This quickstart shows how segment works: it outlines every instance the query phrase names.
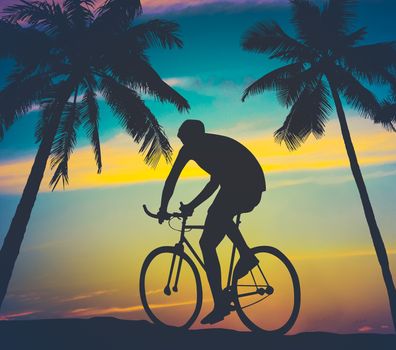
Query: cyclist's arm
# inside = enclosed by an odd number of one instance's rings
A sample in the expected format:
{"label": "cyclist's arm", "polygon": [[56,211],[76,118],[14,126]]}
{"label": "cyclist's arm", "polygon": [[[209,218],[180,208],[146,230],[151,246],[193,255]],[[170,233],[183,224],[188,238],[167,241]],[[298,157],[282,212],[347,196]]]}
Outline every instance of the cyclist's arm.
{"label": "cyclist's arm", "polygon": [[168,176],[165,183],[162,194],[161,202],[160,211],[167,212],[168,203],[173,194],[176,184],[181,172],[186,164],[189,160],[189,157],[187,155],[186,150],[182,147]]}
{"label": "cyclist's arm", "polygon": [[187,205],[193,208],[199,207],[198,206],[205,201],[216,191],[219,186],[218,182],[212,178],[211,178],[210,182],[209,182],[197,196]]}

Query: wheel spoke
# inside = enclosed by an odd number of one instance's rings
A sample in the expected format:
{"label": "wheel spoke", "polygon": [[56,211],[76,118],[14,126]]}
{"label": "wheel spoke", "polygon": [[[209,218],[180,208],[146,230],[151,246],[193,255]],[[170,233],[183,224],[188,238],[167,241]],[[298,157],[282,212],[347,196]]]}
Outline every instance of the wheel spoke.
{"label": "wheel spoke", "polygon": [[257,283],[253,273],[251,269],[250,272],[250,273],[253,279],[254,283],[257,289]]}
{"label": "wheel spoke", "polygon": [[296,321],[300,308],[301,294],[298,276],[293,266],[286,256],[276,248],[265,246],[253,248],[252,251],[260,262],[250,273],[239,279],[235,275],[234,282],[235,294],[234,292],[235,308],[237,313],[243,323],[250,329],[254,331],[261,331],[271,334],[283,334],[289,331]]}
{"label": "wheel spoke", "polygon": [[251,284],[237,284],[238,287],[268,287],[268,286],[266,283],[265,285],[259,284],[255,285]]}
{"label": "wheel spoke", "polygon": [[244,309],[251,306],[256,304],[269,297],[269,295],[267,295],[262,298],[256,301],[242,307],[240,308],[243,309]]}
{"label": "wheel spoke", "polygon": [[260,264],[257,265],[257,266],[266,283],[268,286],[269,284],[269,283],[264,274],[260,266]]}
{"label": "wheel spoke", "polygon": [[262,295],[266,293],[266,292],[263,288],[260,288],[256,289],[256,291],[250,292],[239,294],[238,293],[238,298],[239,298],[255,295],[257,294]]}

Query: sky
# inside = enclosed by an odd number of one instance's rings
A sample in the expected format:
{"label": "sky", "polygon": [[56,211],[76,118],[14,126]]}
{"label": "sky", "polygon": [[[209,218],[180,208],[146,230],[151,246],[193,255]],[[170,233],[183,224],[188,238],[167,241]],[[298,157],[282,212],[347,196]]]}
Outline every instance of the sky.
{"label": "sky", "polygon": [[[165,129],[176,154],[181,145],[176,136],[179,125],[187,118],[203,120],[208,131],[233,137],[243,143],[255,154],[265,173],[268,187],[259,206],[252,212],[242,217],[242,231],[249,245],[274,245],[288,255],[298,271],[302,288],[302,305],[300,315],[292,331],[375,332],[387,333],[393,331],[385,289],[355,184],[352,178],[338,123],[333,112],[327,124],[325,136],[319,140],[312,137],[296,152],[274,142],[273,132],[282,125],[288,110],[280,106],[274,94],[268,93],[241,101],[242,90],[251,82],[280,65],[264,56],[243,51],[239,45],[243,33],[258,21],[276,20],[288,33],[293,34],[288,1],[153,0],[142,2],[144,14],[138,21],[158,18],[177,21],[185,48],[178,50],[151,49],[148,53],[153,66],[163,78],[189,101],[192,111],[180,114],[173,106],[147,99],[147,103]],[[0,319],[31,319],[61,317],[113,316],[128,319],[147,318],[142,310],[138,292],[139,271],[146,255],[157,246],[175,244],[178,235],[165,225],[160,226],[143,214],[141,207],[145,202],[153,211],[158,209],[163,182],[171,166],[162,161],[156,169],[147,167],[132,140],[121,129],[108,106],[100,101],[100,129],[103,147],[103,169],[101,175],[96,174],[93,154],[83,132],[79,133],[77,148],[70,161],[70,185],[51,192],[48,183],[52,173],[48,170],[43,180],[4,304],[0,313]],[[357,154],[395,276],[396,266],[396,242],[393,205],[396,192],[396,135],[360,117],[357,112],[346,106],[348,120]],[[34,109],[10,128],[0,146],[0,240],[4,237],[14,213],[35,155],[34,128],[40,112]],[[393,1],[361,0],[357,8],[357,25],[368,26],[367,43],[396,39],[393,16],[396,6]],[[177,210],[179,201],[190,201],[206,182],[207,175],[194,164],[189,164],[183,173],[170,206],[170,210]],[[237,317],[233,315],[217,326],[244,329]],[[0,62],[0,82],[4,80],[11,64],[4,60]],[[211,306],[209,290],[205,281],[203,315]],[[203,222],[208,202],[196,211],[194,222]],[[221,258],[227,262],[230,245],[226,241],[219,249]],[[387,95],[383,88],[372,87],[381,98]],[[192,242],[198,243],[199,233],[191,235]],[[1,7],[13,2],[1,1]]]}

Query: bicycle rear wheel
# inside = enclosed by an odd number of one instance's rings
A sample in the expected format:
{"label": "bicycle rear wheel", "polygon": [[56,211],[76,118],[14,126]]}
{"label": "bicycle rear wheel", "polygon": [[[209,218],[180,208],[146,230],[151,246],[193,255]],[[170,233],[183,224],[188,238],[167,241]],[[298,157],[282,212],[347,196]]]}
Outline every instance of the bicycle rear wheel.
{"label": "bicycle rear wheel", "polygon": [[296,321],[300,308],[301,296],[299,280],[297,273],[292,264],[286,256],[277,249],[269,246],[262,246],[251,249],[260,263],[245,276],[238,280],[234,274],[233,280],[233,292],[236,310],[241,320],[249,329],[273,334],[283,334],[289,331]]}
{"label": "bicycle rear wheel", "polygon": [[199,274],[197,269],[191,258],[179,249],[172,247],[160,247],[151,252],[144,261],[141,271],[140,278],[140,294],[142,303],[145,310],[152,321],[157,324],[181,328],[189,328],[197,318],[202,305],[202,286]]}

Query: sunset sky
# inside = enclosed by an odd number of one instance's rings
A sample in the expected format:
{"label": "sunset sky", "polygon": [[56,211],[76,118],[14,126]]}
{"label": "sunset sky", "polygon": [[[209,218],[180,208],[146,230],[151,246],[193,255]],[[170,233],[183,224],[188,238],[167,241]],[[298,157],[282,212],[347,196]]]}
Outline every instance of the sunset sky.
{"label": "sunset sky", "polygon": [[[250,245],[274,245],[290,257],[299,274],[302,287],[302,309],[293,332],[309,331],[360,332],[393,332],[386,292],[355,184],[352,178],[338,123],[333,112],[324,138],[317,140],[312,137],[297,151],[289,152],[285,146],[274,143],[273,132],[282,125],[288,111],[279,105],[275,95],[268,93],[241,101],[242,90],[254,80],[280,65],[278,61],[242,50],[240,44],[242,34],[257,21],[276,20],[288,33],[293,34],[288,2],[271,0],[151,0],[142,1],[144,14],[137,22],[153,18],[172,20],[178,22],[185,47],[179,50],[152,49],[148,52],[153,66],[163,78],[190,102],[191,112],[180,114],[174,107],[152,100],[146,100],[169,137],[176,154],[181,145],[176,136],[179,125],[187,118],[203,120],[209,132],[218,133],[235,138],[244,144],[256,155],[266,175],[268,189],[256,211],[242,217],[242,230]],[[147,167],[129,136],[123,132],[108,106],[100,101],[100,125],[104,166],[100,176],[96,172],[93,153],[82,130],[79,136],[78,145],[70,161],[70,185],[52,192],[48,184],[52,172],[47,171],[36,202],[5,302],[0,313],[0,319],[111,316],[129,319],[146,318],[140,305],[138,282],[140,267],[146,255],[159,245],[173,245],[178,235],[144,215],[141,207],[145,202],[154,212],[158,209],[163,182],[171,166],[163,162],[155,169]],[[393,273],[396,279],[396,245],[394,205],[396,194],[396,135],[360,117],[357,112],[346,107],[351,133],[383,238],[387,247]],[[34,109],[10,129],[0,144],[0,242],[7,231],[31,167],[37,146],[34,142],[34,127],[40,112]],[[357,25],[368,27],[367,43],[396,39],[394,20],[396,5],[395,1],[375,0],[360,0],[357,9],[358,16]],[[179,201],[188,201],[204,186],[207,175],[191,163],[183,174],[170,206],[170,210],[177,210]],[[217,326],[245,329],[234,314]],[[4,81],[11,63],[3,59],[0,63],[0,86]],[[197,210],[194,222],[202,223],[208,204]],[[379,97],[385,97],[387,92],[384,88],[372,87]],[[220,248],[222,258],[228,254],[229,243]],[[0,9],[14,1],[1,1]],[[205,301],[210,297],[209,290],[205,287]],[[204,310],[210,309],[210,302],[204,302]]]}

